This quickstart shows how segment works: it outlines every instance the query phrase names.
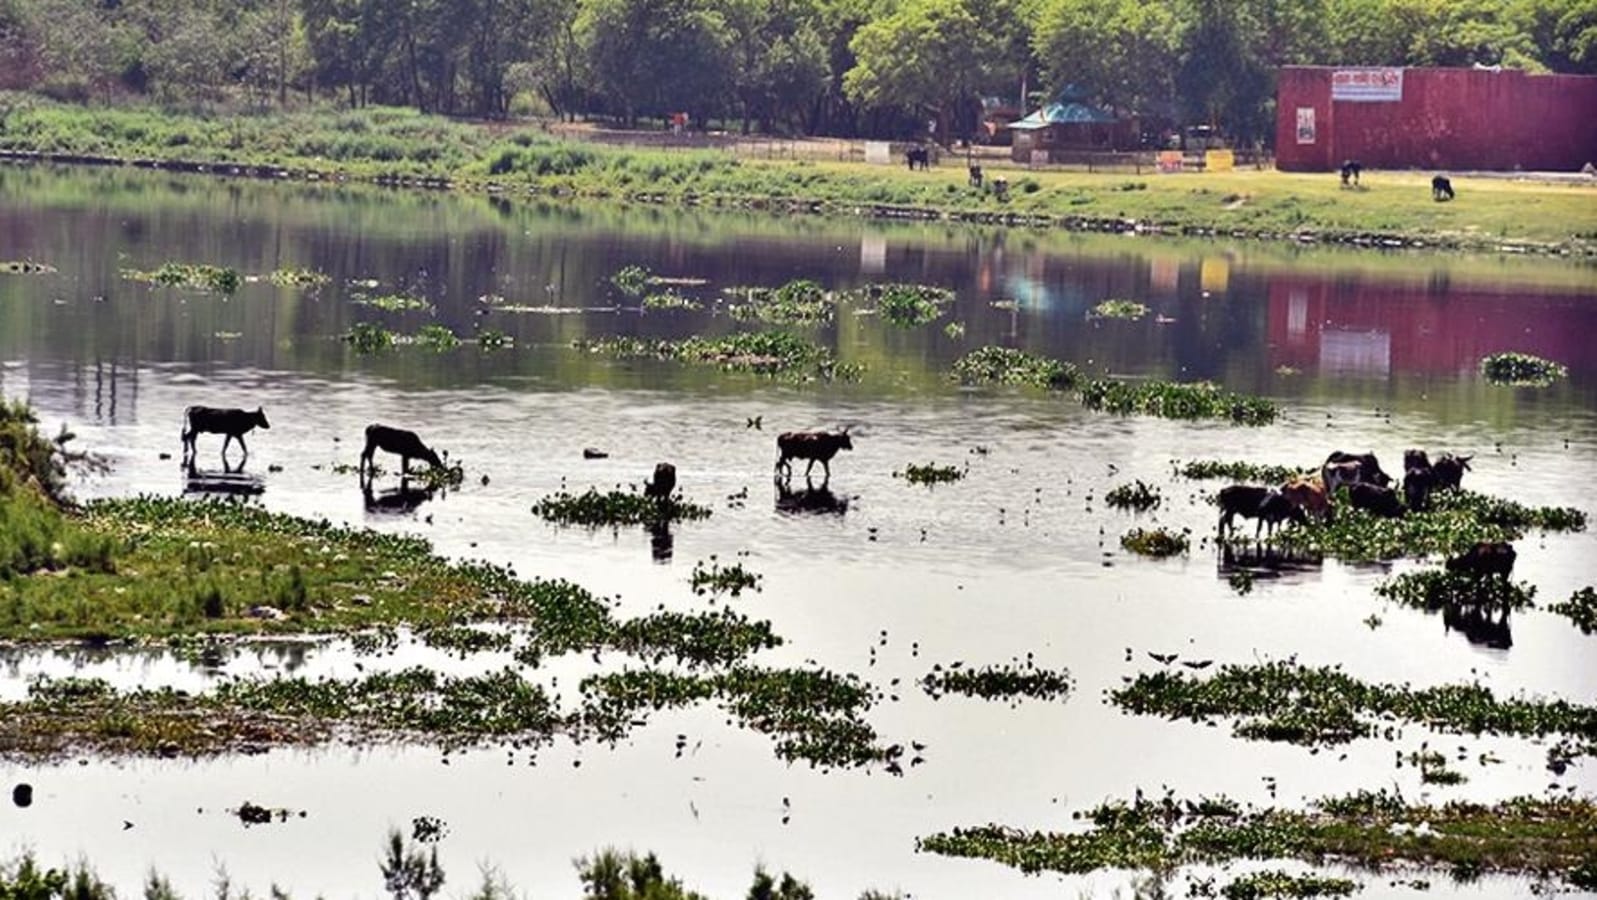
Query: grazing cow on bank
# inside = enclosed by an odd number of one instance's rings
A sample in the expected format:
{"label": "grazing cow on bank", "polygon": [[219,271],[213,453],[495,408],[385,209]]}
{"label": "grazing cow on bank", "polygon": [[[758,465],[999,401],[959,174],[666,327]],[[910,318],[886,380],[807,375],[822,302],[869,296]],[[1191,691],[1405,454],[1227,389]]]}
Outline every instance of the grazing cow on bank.
{"label": "grazing cow on bank", "polygon": [[1439,485],[1434,467],[1414,467],[1408,469],[1403,480],[1404,501],[1411,511],[1423,511],[1428,508],[1431,493]]}
{"label": "grazing cow on bank", "polygon": [[1448,177],[1441,175],[1435,175],[1432,180],[1433,200],[1438,202],[1454,200],[1455,196],[1454,190]]}
{"label": "grazing cow on bank", "polygon": [[1330,519],[1332,510],[1328,495],[1324,484],[1317,479],[1292,479],[1281,486],[1280,493],[1307,515],[1324,521]]}
{"label": "grazing cow on bank", "polygon": [[1403,515],[1402,503],[1396,492],[1390,488],[1366,483],[1351,484],[1348,489],[1352,508],[1365,510],[1377,516],[1388,518],[1397,518]]}
{"label": "grazing cow on bank", "polygon": [[645,481],[645,495],[656,500],[664,500],[669,498],[675,490],[677,481],[676,470],[673,464],[666,462],[661,462],[655,467],[653,478]]}
{"label": "grazing cow on bank", "polygon": [[1469,462],[1474,456],[1459,457],[1445,452],[1432,467],[1436,480],[1438,488],[1455,489],[1460,488],[1463,472],[1470,470]]}
{"label": "grazing cow on bank", "polygon": [[[1340,451],[1335,451],[1329,455],[1322,469],[1322,479],[1328,491],[1334,491],[1337,486],[1350,483],[1343,478],[1333,483],[1331,468],[1340,465],[1342,474],[1356,473],[1356,482],[1371,484],[1384,487],[1392,484],[1392,479],[1381,468],[1377,459],[1373,453],[1353,454]],[[1345,465],[1349,463],[1357,463],[1356,469]]]}
{"label": "grazing cow on bank", "polygon": [[1342,187],[1358,186],[1362,169],[1362,164],[1357,160],[1345,160],[1340,167],[1340,175]]}
{"label": "grazing cow on bank", "polygon": [[917,146],[911,148],[906,151],[906,156],[908,168],[913,171],[918,167],[922,170],[929,169],[930,153],[928,149],[922,146]]}
{"label": "grazing cow on bank", "polygon": [[195,452],[195,443],[199,433],[223,433],[226,437],[221,451],[224,459],[232,441],[237,439],[247,459],[248,450],[244,440],[244,435],[255,428],[270,429],[262,407],[253,411],[195,406],[189,406],[184,414],[186,424],[181,434],[184,461],[191,460]]}
{"label": "grazing cow on bank", "polygon": [[365,446],[360,458],[359,469],[362,475],[373,468],[373,456],[378,449],[400,456],[402,461],[401,475],[407,475],[410,460],[415,458],[426,462],[435,469],[446,468],[439,455],[426,446],[414,432],[373,423],[365,429]]}
{"label": "grazing cow on bank", "polygon": [[1483,541],[1477,543],[1463,554],[1447,560],[1445,565],[1448,572],[1465,574],[1477,579],[1482,579],[1495,575],[1507,580],[1511,575],[1518,554],[1508,542],[1491,542]]}
{"label": "grazing cow on bank", "polygon": [[1264,487],[1233,485],[1222,489],[1218,494],[1217,501],[1221,509],[1218,531],[1222,538],[1233,531],[1233,520],[1237,515],[1258,520],[1256,527],[1256,541],[1267,527],[1271,534],[1282,521],[1289,520],[1300,524],[1307,521],[1304,512],[1281,492]]}
{"label": "grazing cow on bank", "polygon": [[820,462],[823,466],[825,479],[829,481],[829,462],[839,450],[852,450],[853,446],[847,427],[838,432],[787,432],[780,435],[777,440],[780,455],[775,467],[783,472],[786,477],[791,477],[791,459],[801,459],[809,461],[805,475],[808,479],[815,463]]}

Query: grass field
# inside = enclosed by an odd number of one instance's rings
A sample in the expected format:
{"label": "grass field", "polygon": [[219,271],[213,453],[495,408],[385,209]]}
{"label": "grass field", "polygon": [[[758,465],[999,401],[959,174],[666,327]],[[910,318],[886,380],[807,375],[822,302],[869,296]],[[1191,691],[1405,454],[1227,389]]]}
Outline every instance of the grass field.
{"label": "grass field", "polygon": [[918,212],[974,217],[1033,216],[1075,227],[1124,229],[1131,222],[1165,231],[1277,238],[1310,235],[1319,241],[1382,243],[1382,239],[1469,250],[1532,249],[1597,254],[1597,183],[1567,184],[1456,176],[1457,201],[1432,202],[1428,172],[1366,172],[1361,189],[1343,189],[1335,175],[1250,170],[1172,175],[1095,174],[1057,171],[988,170],[1009,180],[1008,197],[968,185],[964,166],[950,163],[926,172],[849,162],[741,159],[723,151],[627,148],[551,138],[541,128],[463,123],[406,110],[314,111],[258,116],[206,117],[144,109],[89,108],[37,102],[11,115],[0,135],[0,149],[72,159],[100,157],[270,166],[362,180],[401,178],[446,180],[458,188],[734,206],[802,206],[824,212]]}

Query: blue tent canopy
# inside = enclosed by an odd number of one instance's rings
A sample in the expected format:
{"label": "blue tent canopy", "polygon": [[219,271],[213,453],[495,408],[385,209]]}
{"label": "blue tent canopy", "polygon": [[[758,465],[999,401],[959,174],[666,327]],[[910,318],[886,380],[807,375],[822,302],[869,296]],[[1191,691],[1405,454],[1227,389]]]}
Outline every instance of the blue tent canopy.
{"label": "blue tent canopy", "polygon": [[1117,117],[1111,113],[1080,102],[1054,102],[1018,121],[1010,123],[1009,128],[1020,130],[1035,130],[1058,124],[1108,124],[1118,122]]}

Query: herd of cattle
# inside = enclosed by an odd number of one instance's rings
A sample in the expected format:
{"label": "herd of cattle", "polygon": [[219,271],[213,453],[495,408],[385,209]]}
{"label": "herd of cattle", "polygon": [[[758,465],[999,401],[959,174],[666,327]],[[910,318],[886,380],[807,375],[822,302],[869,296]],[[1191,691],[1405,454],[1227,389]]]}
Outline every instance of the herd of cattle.
{"label": "herd of cattle", "polygon": [[[1271,533],[1284,522],[1304,524],[1312,517],[1328,522],[1334,515],[1333,498],[1345,498],[1347,505],[1385,519],[1428,510],[1435,491],[1458,489],[1473,457],[1443,453],[1433,462],[1424,450],[1411,449],[1404,452],[1404,475],[1400,486],[1381,467],[1374,453],[1354,454],[1333,451],[1322,466],[1319,475],[1293,478],[1277,488],[1236,484],[1220,490],[1217,500],[1220,510],[1218,531],[1222,539],[1232,532],[1235,516],[1257,519],[1255,538]],[[1506,542],[1480,542],[1464,553],[1447,561],[1447,570],[1483,577],[1491,575],[1510,576],[1517,553]]]}

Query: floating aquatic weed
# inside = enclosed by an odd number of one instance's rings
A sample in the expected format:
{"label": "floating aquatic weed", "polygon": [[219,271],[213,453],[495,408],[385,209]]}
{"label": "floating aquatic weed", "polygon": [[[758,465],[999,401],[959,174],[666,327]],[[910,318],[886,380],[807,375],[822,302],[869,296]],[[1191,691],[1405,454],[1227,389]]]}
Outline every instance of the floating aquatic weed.
{"label": "floating aquatic weed", "polygon": [[411,340],[419,345],[435,352],[442,352],[456,348],[461,344],[460,339],[448,327],[437,324],[429,324],[419,329]]}
{"label": "floating aquatic weed", "polygon": [[13,261],[0,261],[0,274],[26,275],[31,274],[52,274],[58,271],[55,267],[47,264],[34,262],[30,260]]}
{"label": "floating aquatic weed", "polygon": [[990,859],[1032,874],[1048,870],[1075,875],[1103,869],[1168,870],[1181,865],[1213,865],[1241,859],[1297,859],[1312,863],[1336,862],[1373,868],[1418,866],[1504,874],[1558,874],[1572,880],[1597,837],[1597,806],[1589,799],[1521,797],[1489,806],[1457,802],[1436,806],[1392,802],[1370,803],[1366,796],[1327,799],[1306,810],[1244,808],[1225,800],[1180,801],[1169,794],[1162,798],[1107,803],[1075,816],[1091,823],[1090,830],[1078,833],[1048,833],[990,825],[930,835],[916,841],[919,850],[947,856]]}
{"label": "floating aquatic weed", "polygon": [[1481,360],[1480,369],[1483,375],[1489,382],[1500,385],[1545,387],[1568,376],[1568,370],[1564,365],[1529,354],[1513,352],[1491,354]]}
{"label": "floating aquatic weed", "polygon": [[1273,898],[1343,897],[1349,896],[1363,887],[1356,882],[1349,879],[1308,874],[1296,875],[1279,870],[1271,870],[1246,874],[1226,884],[1220,891],[1221,896],[1229,900],[1263,900]]}
{"label": "floating aquatic weed", "polygon": [[1240,569],[1228,575],[1228,584],[1237,594],[1246,596],[1253,590],[1255,579],[1253,573],[1245,569]]}
{"label": "floating aquatic weed", "polygon": [[753,287],[738,287],[725,289],[722,294],[736,301],[728,306],[728,313],[732,318],[742,320],[757,320],[778,324],[812,325],[829,321],[834,314],[836,300],[817,283],[807,279],[796,279],[777,288]]}
{"label": "floating aquatic weed", "polygon": [[1466,551],[1479,542],[1514,541],[1534,529],[1549,531],[1580,531],[1586,527],[1586,513],[1572,508],[1546,507],[1535,508],[1465,490],[1436,491],[1426,512],[1411,512],[1396,518],[1379,517],[1362,510],[1343,508],[1330,522],[1316,519],[1278,535],[1277,541],[1283,548],[1325,555],[1348,561],[1380,560],[1437,555],[1453,556]]}
{"label": "floating aquatic weed", "polygon": [[965,385],[990,384],[1023,385],[1054,390],[1068,390],[1079,380],[1079,370],[1071,364],[1010,348],[986,346],[966,354],[954,363],[952,373],[954,379]]}
{"label": "floating aquatic weed", "polygon": [[694,613],[662,612],[626,621],[617,626],[609,640],[616,649],[659,663],[667,658],[692,666],[724,666],[739,662],[757,651],[780,646],[784,641],[773,633],[769,621],[752,621],[728,608],[716,612]]}
{"label": "floating aquatic weed", "polygon": [[1139,479],[1131,483],[1123,484],[1109,490],[1103,498],[1107,505],[1120,509],[1143,512],[1159,507],[1162,502],[1162,495],[1157,488],[1149,485]]}
{"label": "floating aquatic weed", "polygon": [[265,277],[269,282],[280,287],[317,287],[330,282],[330,276],[322,272],[306,268],[282,268],[274,271]]}
{"label": "floating aquatic weed", "polygon": [[121,272],[122,278],[174,287],[228,294],[235,293],[242,283],[242,278],[236,269],[203,264],[190,264],[167,262],[151,271],[124,268]]}
{"label": "floating aquatic weed", "polygon": [[1090,316],[1094,318],[1111,318],[1136,321],[1144,317],[1150,311],[1148,306],[1136,301],[1125,299],[1109,299],[1099,303],[1092,309]]}
{"label": "floating aquatic weed", "polygon": [[1098,378],[1080,385],[1080,401],[1089,409],[1120,414],[1142,414],[1174,419],[1192,420],[1209,418],[1227,420],[1237,424],[1256,426],[1270,424],[1279,416],[1279,408],[1266,399],[1232,393],[1210,382],[1176,383],[1157,380],[1134,382]]}
{"label": "floating aquatic weed", "polygon": [[1568,617],[1584,634],[1590,634],[1597,630],[1597,591],[1591,586],[1587,586],[1571,594],[1569,601],[1552,604],[1547,607],[1547,611]]}
{"label": "floating aquatic weed", "polygon": [[621,337],[580,340],[573,344],[579,350],[621,358],[655,358],[718,366],[729,371],[746,371],[764,374],[810,374],[824,378],[857,376],[858,366],[839,365],[827,350],[796,336],[783,332],[768,331],[740,333],[717,338],[693,337],[679,341],[638,339]]}
{"label": "floating aquatic weed", "polygon": [[512,346],[514,342],[513,338],[499,329],[489,328],[479,332],[476,339],[479,348],[486,351],[504,349]]}
{"label": "floating aquatic weed", "polygon": [[1017,700],[1024,697],[1050,701],[1067,697],[1075,685],[1069,671],[1041,669],[1028,659],[999,666],[969,668],[958,665],[948,667],[934,666],[933,671],[921,677],[918,682],[924,691],[935,700],[947,694],[958,694],[986,699]]}
{"label": "floating aquatic weed", "polygon": [[274,821],[279,822],[285,822],[294,817],[304,818],[307,813],[284,808],[268,808],[246,800],[236,809],[228,811],[234,815],[246,826],[269,824]]}
{"label": "floating aquatic weed", "polygon": [[1121,537],[1120,542],[1123,548],[1141,555],[1160,558],[1188,553],[1190,545],[1189,537],[1184,533],[1176,533],[1162,527],[1151,529],[1134,528]]}
{"label": "floating aquatic weed", "polygon": [[744,590],[760,591],[762,576],[749,570],[739,562],[723,567],[712,554],[708,566],[703,561],[696,563],[690,575],[690,582],[694,593],[702,596],[708,593],[720,594],[725,593],[735,598],[740,596]]}
{"label": "floating aquatic weed", "polygon": [[635,297],[641,295],[650,282],[650,273],[648,269],[637,265],[627,265],[612,275],[610,280],[612,284],[626,294]]}
{"label": "floating aquatic weed", "polygon": [[510,632],[499,630],[489,630],[477,627],[444,625],[421,630],[417,636],[423,645],[457,654],[462,658],[472,654],[494,652],[508,652],[513,645],[514,637]]}
{"label": "floating aquatic weed", "polygon": [[712,509],[685,500],[679,493],[667,498],[656,498],[632,491],[615,490],[603,493],[591,488],[580,495],[562,491],[544,498],[534,504],[532,511],[540,517],[560,525],[577,525],[591,527],[641,524],[656,525],[709,518]]}
{"label": "floating aquatic weed", "polygon": [[664,291],[650,294],[644,297],[642,303],[642,308],[646,310],[667,311],[671,310],[690,311],[696,311],[702,309],[702,304],[698,301],[681,294],[673,289],[669,289]]}
{"label": "floating aquatic weed", "polygon": [[962,340],[966,332],[966,327],[964,323],[958,322],[951,322],[944,326],[943,333],[951,340]]}
{"label": "floating aquatic weed", "polygon": [[921,465],[912,463],[906,465],[902,471],[895,470],[892,474],[894,478],[903,478],[908,484],[932,486],[937,484],[957,482],[968,475],[968,467],[963,469],[952,465],[939,465],[932,463]]}
{"label": "floating aquatic weed", "polygon": [[1422,750],[1413,752],[1399,759],[1420,770],[1422,783],[1449,786],[1463,783],[1468,780],[1464,775],[1447,767],[1447,758],[1440,753],[1433,750]]}
{"label": "floating aquatic weed", "polygon": [[1281,465],[1257,464],[1241,461],[1194,460],[1181,464],[1172,463],[1178,476],[1193,480],[1209,480],[1214,479],[1267,484],[1279,484],[1310,474],[1307,470]]}
{"label": "floating aquatic weed", "polygon": [[896,326],[906,328],[927,324],[942,316],[945,308],[954,302],[955,296],[953,290],[926,285],[894,283],[871,286],[864,290],[866,294],[874,298],[877,312],[886,321]]}
{"label": "floating aquatic weed", "polygon": [[1446,732],[1537,737],[1555,735],[1589,739],[1597,737],[1597,707],[1577,705],[1564,700],[1498,699],[1490,689],[1478,684],[1451,684],[1428,688],[1364,683],[1336,667],[1308,668],[1288,660],[1252,665],[1224,665],[1207,679],[1174,672],[1145,673],[1110,694],[1111,701],[1127,712],[1206,722],[1222,718],[1238,718],[1237,733],[1239,737],[1314,745],[1340,743],[1374,734],[1380,722],[1403,721]]}
{"label": "floating aquatic weed", "polygon": [[368,307],[387,312],[402,312],[434,309],[432,304],[423,299],[407,295],[393,294],[374,296],[369,296],[362,294],[352,295],[352,301],[355,305]]}
{"label": "floating aquatic weed", "polygon": [[355,323],[344,337],[344,341],[352,346],[359,354],[371,354],[390,349],[394,346],[396,339],[394,332],[380,326],[369,323]]}
{"label": "floating aquatic weed", "polygon": [[1424,570],[1402,574],[1376,586],[1375,593],[1379,596],[1410,607],[1433,611],[1449,607],[1475,606],[1498,610],[1521,610],[1534,606],[1535,586],[1525,584],[1517,584],[1501,578],[1478,578],[1468,574],[1447,572],[1442,570]]}

